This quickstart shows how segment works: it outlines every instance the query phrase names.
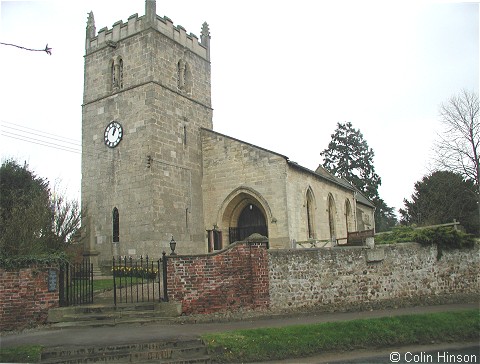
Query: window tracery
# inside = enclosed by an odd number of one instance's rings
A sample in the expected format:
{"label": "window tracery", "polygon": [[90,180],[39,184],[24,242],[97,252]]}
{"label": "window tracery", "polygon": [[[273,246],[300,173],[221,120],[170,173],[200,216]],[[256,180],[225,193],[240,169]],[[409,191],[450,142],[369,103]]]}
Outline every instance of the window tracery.
{"label": "window tracery", "polygon": [[109,64],[109,75],[110,91],[114,92],[123,89],[124,83],[124,70],[123,60],[120,56],[116,58],[111,60]]}

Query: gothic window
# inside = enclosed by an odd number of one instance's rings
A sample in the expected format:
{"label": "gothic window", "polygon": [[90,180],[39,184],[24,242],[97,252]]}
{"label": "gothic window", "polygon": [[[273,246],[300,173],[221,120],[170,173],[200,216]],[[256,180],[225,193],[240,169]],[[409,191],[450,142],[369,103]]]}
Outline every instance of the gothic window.
{"label": "gothic window", "polygon": [[109,69],[110,89],[113,90],[115,89],[116,85],[115,66],[113,59],[110,63],[109,68]]}
{"label": "gothic window", "polygon": [[119,213],[117,208],[115,207],[112,214],[113,215],[112,219],[112,223],[113,237],[112,241],[115,243],[119,242]]}
{"label": "gothic window", "polygon": [[123,78],[124,74],[123,69],[123,60],[119,57],[115,59],[110,61],[109,66],[109,76],[110,90],[112,91],[116,91],[123,88]]}
{"label": "gothic window", "polygon": [[345,204],[345,209],[346,223],[346,227],[347,233],[352,231],[354,230],[353,221],[353,213],[349,199],[346,199]]}
{"label": "gothic window", "polygon": [[314,222],[314,197],[311,189],[310,188],[307,190],[306,199],[306,203],[307,225],[307,234],[309,239],[315,239],[316,237]]}
{"label": "gothic window", "polygon": [[184,60],[180,60],[177,65],[177,81],[178,87],[179,89],[183,89],[184,85],[184,77],[185,65],[183,61]]}
{"label": "gothic window", "polygon": [[177,64],[177,85],[179,89],[188,93],[191,92],[191,88],[192,80],[191,72],[189,64],[187,63],[183,60],[179,60]]}
{"label": "gothic window", "polygon": [[123,89],[123,60],[121,59],[120,58],[118,63],[119,71],[118,84],[120,89]]}
{"label": "gothic window", "polygon": [[335,221],[336,211],[335,202],[333,196],[329,193],[328,200],[328,215],[329,221],[330,239],[333,243],[336,239],[336,230]]}

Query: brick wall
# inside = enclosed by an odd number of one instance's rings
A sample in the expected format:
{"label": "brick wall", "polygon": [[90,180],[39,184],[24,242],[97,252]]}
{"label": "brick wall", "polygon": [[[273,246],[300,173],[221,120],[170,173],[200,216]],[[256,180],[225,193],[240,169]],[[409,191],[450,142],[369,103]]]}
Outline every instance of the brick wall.
{"label": "brick wall", "polygon": [[49,267],[31,267],[14,270],[6,270],[0,267],[0,331],[17,330],[36,326],[45,323],[48,315],[48,309],[58,307],[59,303],[58,289],[54,292],[48,292],[48,271]]}
{"label": "brick wall", "polygon": [[415,243],[383,245],[373,250],[360,247],[325,249],[285,250],[269,251],[270,295],[272,309],[295,309],[305,307],[323,306],[330,308],[339,309],[388,305],[435,303],[447,299],[455,300],[463,296],[476,296],[480,290],[480,251],[478,243],[474,249],[445,251],[441,259],[437,260],[437,246],[423,247]]}
{"label": "brick wall", "polygon": [[210,254],[187,256],[168,256],[168,294],[170,300],[182,303],[182,311],[187,314],[198,313],[211,313],[242,308],[252,309],[269,307],[268,257],[267,256],[266,242],[238,242],[221,251]]}

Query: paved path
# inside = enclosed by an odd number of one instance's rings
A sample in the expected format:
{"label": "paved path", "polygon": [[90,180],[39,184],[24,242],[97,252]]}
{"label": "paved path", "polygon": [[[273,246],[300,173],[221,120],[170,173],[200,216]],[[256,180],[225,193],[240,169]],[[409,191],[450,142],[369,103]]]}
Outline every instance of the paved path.
{"label": "paved path", "polygon": [[231,322],[204,323],[168,324],[153,323],[149,324],[128,324],[109,327],[79,328],[45,328],[25,331],[20,333],[3,333],[0,339],[0,347],[8,347],[22,345],[42,345],[48,347],[71,345],[103,345],[133,343],[150,342],[157,340],[197,336],[205,333],[222,332],[231,330],[267,327],[280,327],[292,325],[353,320],[357,319],[404,315],[404,314],[442,312],[446,311],[479,308],[479,303],[466,303],[461,304],[454,304],[431,306],[423,306],[360,312],[313,313],[308,315],[302,315],[291,317],[274,317],[259,319],[249,319]]}
{"label": "paved path", "polygon": [[247,319],[241,321],[202,323],[172,324],[160,323],[138,324],[128,324],[115,326],[75,328],[46,328],[24,331],[20,333],[4,333],[0,338],[0,345],[4,347],[28,344],[32,345],[36,344],[50,347],[68,345],[101,345],[135,343],[180,337],[190,337],[207,333],[228,331],[233,330],[266,327],[277,327],[325,322],[344,321],[358,319],[411,314],[449,311],[479,308],[478,303],[461,303],[444,305],[407,307],[395,309],[367,311],[361,312],[322,312],[306,315],[290,316],[286,317],[282,316],[265,318]]}

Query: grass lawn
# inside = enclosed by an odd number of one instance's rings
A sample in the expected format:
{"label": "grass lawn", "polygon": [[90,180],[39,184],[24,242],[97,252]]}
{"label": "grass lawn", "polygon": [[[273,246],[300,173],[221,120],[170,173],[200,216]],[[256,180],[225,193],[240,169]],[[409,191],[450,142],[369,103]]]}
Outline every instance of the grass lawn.
{"label": "grass lawn", "polygon": [[94,292],[98,291],[102,291],[106,289],[113,289],[113,278],[109,279],[93,280],[93,288]]}
{"label": "grass lawn", "polygon": [[292,326],[281,328],[273,328],[242,330],[204,335],[203,339],[207,342],[209,352],[215,362],[250,362],[302,357],[327,352],[343,351],[364,348],[373,348],[437,342],[472,340],[478,340],[480,332],[480,316],[478,310],[462,311],[402,316],[360,320]]}
{"label": "grass lawn", "polygon": [[[113,290],[113,278],[109,278],[111,279],[104,279],[94,280],[93,283],[93,291],[96,292],[100,292],[106,290]],[[127,277],[128,278],[123,278],[122,277],[121,282],[123,285],[128,285],[128,287],[131,283],[133,285],[140,284],[147,284],[147,282],[152,282],[151,280],[149,281],[145,280],[147,279],[135,278],[135,277],[131,279]],[[120,280],[121,279],[117,278],[117,285],[119,285],[120,284]]]}

